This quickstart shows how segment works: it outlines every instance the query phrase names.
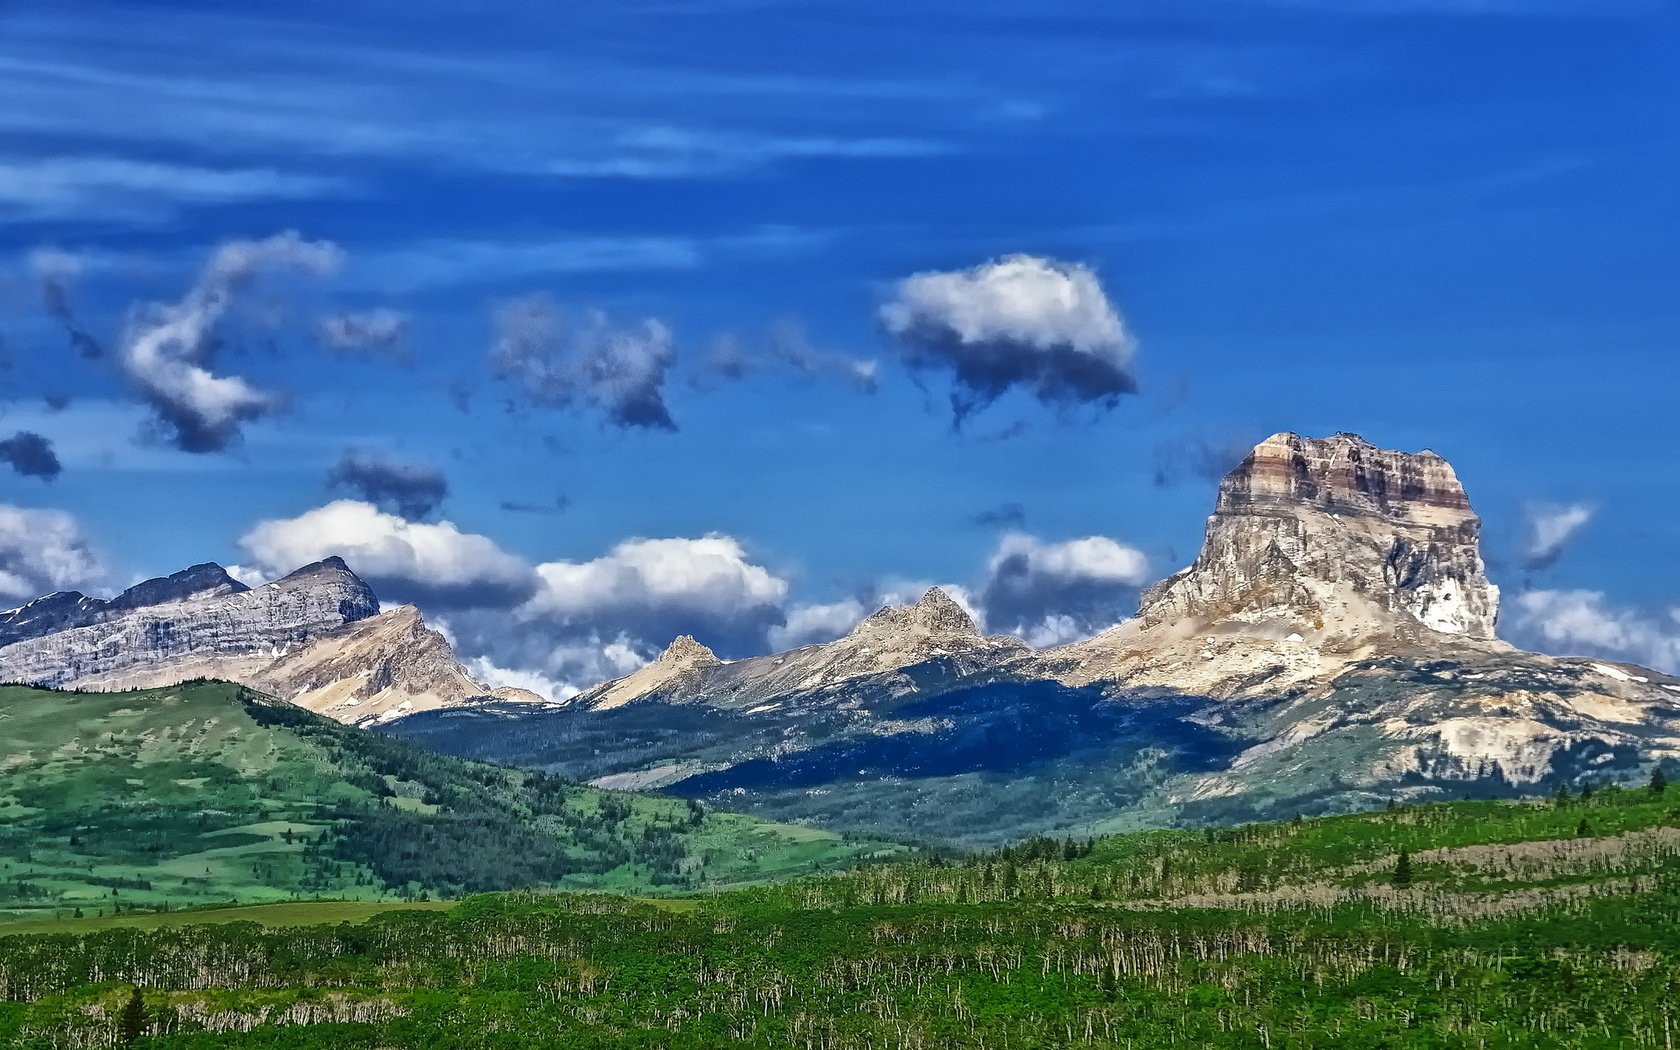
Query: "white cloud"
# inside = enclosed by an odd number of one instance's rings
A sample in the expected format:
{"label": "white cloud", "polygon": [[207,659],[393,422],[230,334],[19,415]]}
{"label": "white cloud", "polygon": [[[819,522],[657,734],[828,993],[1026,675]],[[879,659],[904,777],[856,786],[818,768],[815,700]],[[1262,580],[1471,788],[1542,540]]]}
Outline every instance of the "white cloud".
{"label": "white cloud", "polygon": [[265,270],[288,270],[318,277],[334,271],[343,255],[331,242],[303,240],[294,230],[261,240],[229,242],[216,249],[191,291],[177,304],[153,304],[134,313],[124,337],[121,363],[156,416],[158,425],[173,444],[187,452],[222,451],[239,439],[242,426],[277,409],[279,398],[242,377],[212,372],[220,327],[238,293]]}
{"label": "white cloud", "polygon": [[1543,504],[1530,507],[1527,512],[1528,536],[1525,551],[1525,564],[1532,569],[1544,568],[1551,565],[1560,557],[1565,546],[1594,516],[1595,509],[1587,504],[1576,503],[1563,505]]}
{"label": "white cloud", "polygon": [[543,586],[522,610],[527,614],[577,622],[621,610],[685,614],[724,620],[761,617],[766,609],[779,608],[787,597],[788,583],[760,565],[752,564],[739,541],[719,533],[700,538],[632,539],[617,544],[607,555],[585,562],[547,562],[536,567]]}
{"label": "white cloud", "polygon": [[1584,590],[1531,590],[1518,595],[1513,603],[1516,614],[1511,626],[1516,637],[1562,655],[1588,655],[1636,662],[1671,673],[1680,673],[1680,607],[1669,608],[1665,614],[1644,614],[1611,606],[1603,592]]}
{"label": "white cloud", "polygon": [[1152,579],[1146,555],[1107,537],[1093,536],[1059,542],[1046,542],[1028,534],[1013,532],[1003,536],[989,558],[978,598],[989,630],[1019,635],[1035,645],[1060,644],[1110,626],[1134,609],[1137,590]]}
{"label": "white cloud", "polygon": [[1137,388],[1132,366],[1136,344],[1094,273],[1088,266],[1019,253],[966,270],[920,273],[901,280],[878,314],[884,327],[897,341],[909,366],[920,369],[950,369],[954,378],[953,406],[959,419],[972,410],[984,407],[1013,387],[1020,387],[1049,405],[1110,404]]}
{"label": "white cloud", "polygon": [[11,216],[37,221],[46,218],[106,216],[143,218],[168,216],[181,204],[220,204],[263,199],[296,199],[322,196],[345,191],[345,184],[339,179],[284,172],[271,168],[218,168],[98,156],[19,160],[0,159],[0,203]]}
{"label": "white cloud", "polygon": [[239,545],[260,570],[276,577],[297,567],[333,555],[338,555],[386,601],[410,601],[442,607],[509,607],[532,593],[538,583],[530,566],[485,536],[464,532],[451,522],[415,523],[364,502],[341,499],[292,518],[261,522],[239,539]]}
{"label": "white cloud", "polygon": [[857,598],[847,598],[833,603],[796,605],[787,611],[784,623],[772,627],[767,635],[771,649],[780,651],[817,643],[825,643],[843,636],[873,610]]}
{"label": "white cloud", "polygon": [[89,540],[71,515],[55,509],[36,509],[0,504],[0,600],[20,604],[54,591],[87,588],[103,581],[106,573]]}

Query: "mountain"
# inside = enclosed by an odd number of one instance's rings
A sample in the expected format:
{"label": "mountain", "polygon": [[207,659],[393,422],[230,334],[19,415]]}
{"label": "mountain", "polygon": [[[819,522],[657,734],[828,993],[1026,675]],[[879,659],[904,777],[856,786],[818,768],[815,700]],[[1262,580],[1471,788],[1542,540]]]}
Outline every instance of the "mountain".
{"label": "mountain", "polygon": [[913,607],[881,609],[838,642],[729,663],[691,639],[682,639],[656,663],[553,709],[477,705],[394,720],[388,731],[452,753],[528,765],[611,785],[658,788],[780,818],[987,842],[1043,831],[1095,830],[1369,808],[1391,799],[1534,794],[1562,782],[1637,776],[1655,761],[1680,755],[1680,679],[1634,666],[1521,652],[1495,637],[1499,594],[1479,554],[1480,523],[1451,465],[1432,452],[1392,452],[1345,433],[1320,439],[1281,433],[1261,443],[1223,480],[1195,563],[1144,592],[1136,618],[1086,641],[1038,652],[1015,639],[985,637],[950,598],[934,590]]}
{"label": "mountain", "polygon": [[70,911],[95,912],[309,896],[371,899],[547,885],[648,891],[733,883],[834,865],[882,848],[800,828],[784,828],[671,800],[599,791],[540,774],[464,762],[332,721],[230,683],[199,682],[140,692],[61,692],[14,686],[0,687],[0,715],[9,754],[0,764],[0,871],[0,916]]}
{"label": "mountain", "polygon": [[109,601],[63,591],[0,615],[0,680],[79,689],[147,689],[205,677],[238,681],[340,720],[362,724],[493,695],[458,664],[446,639],[429,628],[411,605],[382,611],[375,593],[335,556],[301,568],[279,580],[252,589],[231,578],[220,566],[204,564],[134,586]]}

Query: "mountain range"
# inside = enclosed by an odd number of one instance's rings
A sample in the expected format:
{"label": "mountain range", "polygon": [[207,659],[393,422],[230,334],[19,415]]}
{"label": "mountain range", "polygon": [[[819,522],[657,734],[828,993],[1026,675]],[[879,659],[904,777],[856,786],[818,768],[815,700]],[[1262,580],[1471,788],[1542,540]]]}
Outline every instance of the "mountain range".
{"label": "mountain range", "polygon": [[140,584],[107,601],[62,591],[0,615],[0,680],[89,690],[155,687],[197,678],[228,678],[307,709],[456,755],[542,769],[605,787],[663,791],[765,816],[847,829],[990,842],[1046,831],[1100,832],[1147,825],[1261,818],[1378,806],[1391,799],[1535,793],[1560,782],[1627,776],[1680,754],[1680,679],[1630,665],[1521,652],[1496,637],[1499,597],[1480,556],[1480,522],[1452,467],[1438,455],[1384,450],[1348,433],[1317,439],[1282,433],[1261,443],[1222,481],[1197,560],[1143,593],[1136,616],[1092,638],[1046,650],[983,632],[958,602],[936,587],[911,606],[881,608],[836,641],[731,662],[684,635],[646,666],[558,705],[475,682],[414,607],[386,609],[343,561],[333,557],[252,589],[210,564]]}

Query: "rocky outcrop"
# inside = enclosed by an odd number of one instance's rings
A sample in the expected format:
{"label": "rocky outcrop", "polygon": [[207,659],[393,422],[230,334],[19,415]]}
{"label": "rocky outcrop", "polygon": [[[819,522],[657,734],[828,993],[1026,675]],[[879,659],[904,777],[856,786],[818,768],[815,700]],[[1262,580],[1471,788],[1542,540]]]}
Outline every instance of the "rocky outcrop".
{"label": "rocky outcrop", "polygon": [[[878,686],[907,668],[936,661],[948,665],[953,674],[969,673],[1031,653],[1020,639],[982,635],[971,616],[941,589],[934,587],[911,606],[886,606],[862,620],[844,638],[787,652],[725,663],[690,637],[678,638],[660,659],[626,677],[581,694],[573,703],[602,710],[647,698],[747,707],[768,703],[796,705],[832,697],[860,679],[874,678]],[[891,688],[908,688],[902,681]]]}
{"label": "rocky outcrop", "polygon": [[105,621],[129,611],[162,604],[243,592],[250,589],[227,574],[222,567],[213,563],[202,563],[168,576],[144,581],[107,600],[90,597],[75,591],[53,593],[18,608],[0,614],[0,647],[76,627]]}
{"label": "rocky outcrop", "polygon": [[[211,563],[140,584],[107,601],[67,592],[48,596],[0,618],[12,641],[0,647],[0,680],[91,689],[152,688],[196,678],[235,680],[341,721],[368,724],[491,695],[458,663],[446,638],[428,627],[412,605],[381,612],[375,593],[336,556],[301,568],[282,579],[252,589],[235,580]],[[541,699],[520,691],[501,691],[502,700]]]}
{"label": "rocky outcrop", "polygon": [[1199,630],[1230,623],[1321,641],[1400,632],[1414,626],[1480,641],[1494,638],[1499,591],[1487,580],[1479,553],[1480,524],[1450,464],[1432,452],[1408,453],[1381,449],[1350,433],[1315,440],[1288,433],[1266,439],[1222,481],[1201,552],[1193,565],[1147,591],[1138,614],[1147,628],[1189,623]]}
{"label": "rocky outcrop", "polygon": [[401,606],[333,630],[239,678],[252,686],[329,717],[352,724],[375,723],[417,712],[456,705],[489,694],[490,690],[472,679],[458,661],[445,636],[426,626],[418,610],[411,606]]}
{"label": "rocky outcrop", "polygon": [[[372,591],[338,558],[329,558],[255,589],[209,583],[212,573],[190,570],[190,578],[171,577],[142,584],[100,608],[90,621],[0,647],[0,679],[52,686],[86,685],[124,682],[186,664],[267,653],[270,658],[353,622],[375,615],[380,607]],[[123,608],[118,604],[134,592],[161,599]]]}

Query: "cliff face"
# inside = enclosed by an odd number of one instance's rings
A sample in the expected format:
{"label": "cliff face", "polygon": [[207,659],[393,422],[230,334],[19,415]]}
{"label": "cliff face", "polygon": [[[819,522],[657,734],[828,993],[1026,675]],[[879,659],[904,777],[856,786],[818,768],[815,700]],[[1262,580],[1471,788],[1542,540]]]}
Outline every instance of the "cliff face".
{"label": "cliff face", "polygon": [[232,578],[218,564],[202,563],[168,576],[144,581],[108,600],[90,597],[74,591],[56,592],[0,615],[0,647],[31,638],[104,621],[136,609],[173,602],[244,592],[250,588]]}
{"label": "cliff face", "polygon": [[1319,440],[1281,433],[1262,442],[1220,485],[1215,512],[1208,522],[1202,551],[1193,565],[1146,591],[1138,613],[1146,629],[1180,624],[1206,628],[1228,623],[1275,629],[1278,635],[1330,641],[1402,632],[1414,627],[1475,640],[1493,639],[1499,591],[1487,580],[1479,553],[1480,524],[1450,464],[1429,451],[1413,454],[1377,448],[1355,435],[1342,434]]}
{"label": "cliff face", "polygon": [[[52,686],[67,686],[152,672],[188,659],[246,656],[297,647],[344,625],[377,614],[379,607],[374,593],[337,558],[331,558],[254,589],[235,589],[222,585],[208,587],[169,588],[167,579],[145,583],[100,608],[87,622],[0,646],[0,679]],[[135,590],[165,599],[126,607],[118,605]]]}

